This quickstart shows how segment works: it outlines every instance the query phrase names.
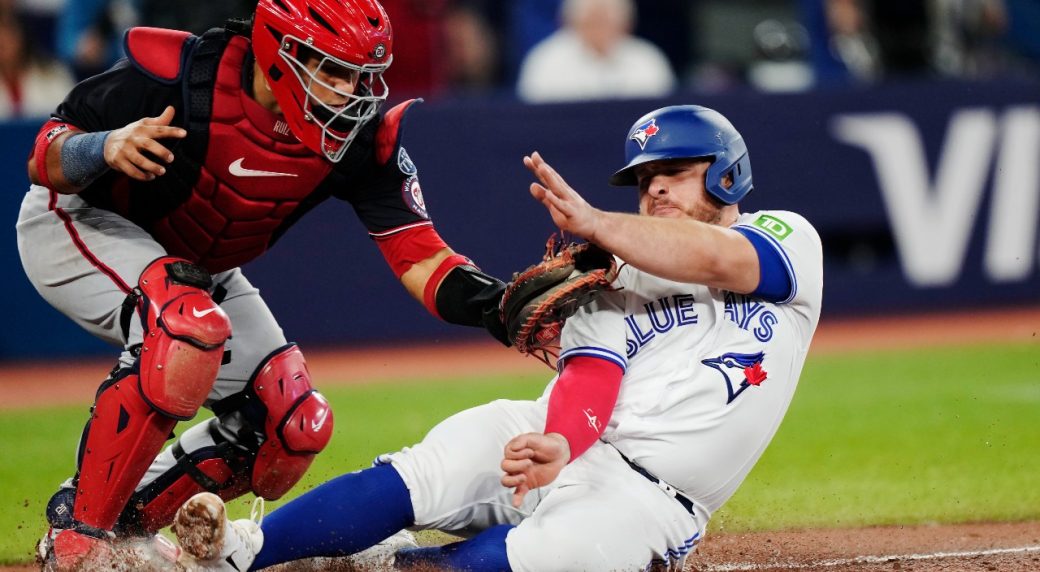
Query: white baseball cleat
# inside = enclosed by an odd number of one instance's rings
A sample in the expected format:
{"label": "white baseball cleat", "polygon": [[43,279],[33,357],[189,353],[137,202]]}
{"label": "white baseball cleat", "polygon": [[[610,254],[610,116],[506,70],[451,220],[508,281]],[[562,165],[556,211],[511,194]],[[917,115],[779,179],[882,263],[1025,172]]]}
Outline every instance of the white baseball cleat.
{"label": "white baseball cleat", "polygon": [[377,572],[394,571],[394,563],[397,552],[404,549],[417,548],[418,545],[413,534],[407,530],[402,530],[371,547],[348,557],[349,561],[356,569]]}
{"label": "white baseball cleat", "polygon": [[249,519],[228,520],[224,502],[215,494],[204,492],[191,497],[177,512],[172,528],[182,548],[181,564],[189,571],[213,571],[246,572],[263,545],[263,533],[260,527],[263,516],[263,499],[258,497],[254,502]]}

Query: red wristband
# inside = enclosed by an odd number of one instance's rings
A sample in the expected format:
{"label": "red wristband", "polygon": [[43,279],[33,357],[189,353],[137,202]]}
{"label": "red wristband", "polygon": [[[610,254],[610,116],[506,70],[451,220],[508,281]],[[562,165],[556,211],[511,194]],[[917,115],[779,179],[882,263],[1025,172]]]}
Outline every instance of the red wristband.
{"label": "red wristband", "polygon": [[474,265],[467,257],[457,254],[453,254],[443,260],[430,276],[425,285],[424,290],[424,305],[431,314],[439,319],[441,318],[436,306],[436,294],[439,287],[445,276],[454,268],[463,265]]}
{"label": "red wristband", "polygon": [[605,429],[615,406],[623,376],[623,369],[615,363],[601,358],[588,356],[572,356],[567,359],[563,369],[550,394],[547,416],[544,433],[559,433],[567,439],[570,447],[570,461],[576,459],[597,441]]}
{"label": "red wristband", "polygon": [[42,186],[49,188],[51,187],[51,182],[47,173],[47,163],[46,158],[49,147],[60,135],[71,130],[71,126],[67,123],[54,120],[49,120],[41,127],[36,138],[33,153],[38,178]]}

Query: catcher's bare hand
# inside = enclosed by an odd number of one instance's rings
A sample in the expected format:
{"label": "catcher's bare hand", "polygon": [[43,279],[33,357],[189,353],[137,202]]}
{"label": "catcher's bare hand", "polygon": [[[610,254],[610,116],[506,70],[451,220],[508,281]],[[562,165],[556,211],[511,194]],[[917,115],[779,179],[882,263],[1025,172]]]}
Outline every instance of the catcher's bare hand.
{"label": "catcher's bare hand", "polygon": [[104,157],[107,164],[112,168],[140,181],[150,181],[166,173],[165,164],[171,163],[174,158],[173,154],[157,140],[171,138],[179,139],[187,136],[187,131],[179,127],[170,126],[175,112],[173,106],[167,106],[159,117],[147,117],[131,123],[119,129],[114,130],[105,140]]}
{"label": "catcher's bare hand", "polygon": [[579,236],[593,242],[603,213],[586,202],[542,157],[537,151],[523,158],[525,166],[541,181],[530,184],[530,193],[548,209],[554,222],[560,229]]}
{"label": "catcher's bare hand", "polygon": [[520,507],[526,494],[533,489],[547,485],[554,481],[570,459],[570,448],[566,438],[558,433],[543,434],[539,433],[527,433],[516,436],[506,444],[501,468],[505,473],[500,482],[505,487],[515,489],[512,504],[516,507]]}

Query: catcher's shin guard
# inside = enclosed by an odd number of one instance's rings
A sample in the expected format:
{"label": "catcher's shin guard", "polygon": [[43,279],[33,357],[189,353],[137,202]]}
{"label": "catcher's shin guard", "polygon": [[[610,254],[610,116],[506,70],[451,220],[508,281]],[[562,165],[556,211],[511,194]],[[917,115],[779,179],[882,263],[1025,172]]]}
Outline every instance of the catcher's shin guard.
{"label": "catcher's shin guard", "polygon": [[144,327],[144,335],[138,358],[132,369],[118,372],[100,388],[82,440],[74,517],[78,521],[103,530],[111,530],[138,483],[160,450],[178,420],[190,419],[202,405],[212,387],[223,356],[223,346],[232,331],[228,318],[207,293],[212,278],[204,270],[180,259],[165,257],[152,262],[143,272],[136,290],[139,311]]}
{"label": "catcher's shin guard", "polygon": [[[188,430],[171,449],[174,464],[145,487],[135,493],[120,520],[120,529],[135,533],[152,533],[172,523],[178,508],[196,493],[207,491],[216,494],[226,501],[236,498],[252,490],[257,495],[272,500],[280,497],[299,481],[317,454],[328,444],[333,428],[332,414],[327,402],[312,386],[302,353],[293,343],[276,350],[260,364],[244,391],[212,405],[219,418]],[[187,451],[181,445],[193,431],[206,431],[214,444]]]}
{"label": "catcher's shin guard", "polygon": [[333,429],[333,415],[327,400],[312,387],[309,373],[302,353],[295,344],[290,344],[268,357],[254,375],[250,389],[255,395],[262,412],[264,440],[257,453],[251,475],[251,485],[254,493],[269,500],[278,499],[301,479],[317,454],[325,448],[331,438]]}

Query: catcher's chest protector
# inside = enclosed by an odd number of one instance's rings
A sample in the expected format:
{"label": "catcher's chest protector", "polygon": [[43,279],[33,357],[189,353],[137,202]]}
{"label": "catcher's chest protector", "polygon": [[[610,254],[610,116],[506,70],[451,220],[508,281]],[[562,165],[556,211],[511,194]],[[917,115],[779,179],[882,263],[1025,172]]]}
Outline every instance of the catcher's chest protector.
{"label": "catcher's chest protector", "polygon": [[[315,190],[332,169],[332,164],[310,151],[297,140],[281,117],[263,108],[242,89],[244,65],[251,65],[248,39],[236,35],[226,41],[219,33],[209,32],[198,42],[184,44],[191,54],[179,76],[186,85],[189,136],[175,153],[176,159],[162,178],[164,183],[190,187],[165,193],[179,203],[148,226],[152,234],[171,254],[191,260],[213,273],[240,266],[262,254],[288,218]],[[158,66],[154,57],[143,60],[131,54],[133,63],[146,72]],[[140,195],[149,191],[146,185],[136,191]],[[211,100],[211,109],[206,109],[206,99]],[[155,53],[140,49],[139,53]]]}

